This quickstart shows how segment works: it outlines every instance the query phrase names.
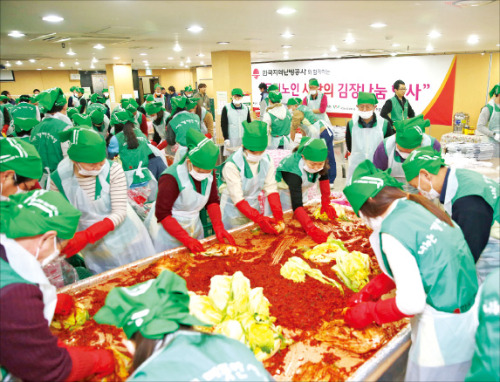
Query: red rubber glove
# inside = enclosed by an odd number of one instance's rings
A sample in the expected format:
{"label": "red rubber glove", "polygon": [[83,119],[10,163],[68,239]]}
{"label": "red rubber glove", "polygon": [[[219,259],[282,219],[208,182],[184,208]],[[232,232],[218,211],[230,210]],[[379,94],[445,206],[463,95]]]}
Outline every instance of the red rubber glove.
{"label": "red rubber glove", "polygon": [[150,143],[152,145],[156,147],[157,147],[158,143],[157,143],[153,140],[151,140]]}
{"label": "red rubber glove", "polygon": [[72,361],[72,369],[65,382],[74,381],[79,381],[89,376],[96,374],[99,379],[114,372],[115,370],[115,360],[112,351],[103,349],[97,349],[90,347],[65,347],[69,353]]}
{"label": "red rubber glove", "polygon": [[205,137],[209,139],[213,138],[211,137],[213,136],[209,133],[205,134]]}
{"label": "red rubber glove", "polygon": [[190,237],[186,230],[181,226],[175,218],[171,216],[167,216],[166,218],[161,221],[161,223],[164,228],[169,234],[177,239],[193,253],[203,252],[205,249],[204,247],[197,239]]}
{"label": "red rubber glove", "polygon": [[326,213],[329,219],[332,220],[337,218],[338,217],[334,208],[331,204],[330,202],[331,196],[330,185],[328,180],[323,180],[319,182],[321,194],[321,213]]}
{"label": "red rubber glove", "polygon": [[303,207],[298,207],[294,212],[294,216],[300,223],[303,228],[306,232],[316,243],[320,244],[326,242],[328,238],[328,234],[316,227]]}
{"label": "red rubber glove", "polygon": [[383,300],[376,302],[371,301],[361,303],[347,310],[345,317],[346,324],[356,329],[362,329],[375,321],[379,325],[400,320],[406,317],[411,317],[404,314],[398,309],[394,298]]}
{"label": "red rubber glove", "polygon": [[168,142],[165,140],[161,141],[157,146],[157,147],[160,151],[161,150],[165,149],[168,145]]}
{"label": "red rubber glove", "polygon": [[275,192],[277,193],[272,193],[267,196],[271,211],[276,222],[280,222],[283,221],[283,213],[279,193]]}
{"label": "red rubber glove", "polygon": [[249,219],[253,221],[259,225],[262,231],[268,234],[273,234],[278,235],[278,233],[271,223],[273,223],[272,219],[261,214],[255,209],[250,206],[247,201],[243,200],[236,204],[236,206],[240,212],[244,215]]}
{"label": "red rubber glove", "polygon": [[68,316],[72,311],[74,307],[75,306],[73,297],[67,294],[62,293],[58,293],[60,294],[57,294],[57,301],[55,310],[54,314],[64,316]]}
{"label": "red rubber glove", "polygon": [[380,298],[382,295],[387,293],[396,287],[395,283],[390,277],[383,273],[381,273],[374,278],[367,284],[363,287],[361,291],[355,294],[348,300],[347,305],[348,307],[352,307],[362,302],[374,301]]}
{"label": "red rubber glove", "polygon": [[231,234],[225,230],[223,223],[220,209],[220,205],[216,203],[209,204],[206,209],[208,213],[217,238],[220,243],[224,243],[224,239],[227,239],[228,243],[232,245],[236,245],[235,241]]}
{"label": "red rubber glove", "polygon": [[110,219],[106,218],[92,225],[83,231],[77,232],[73,238],[69,241],[65,247],[62,252],[68,257],[70,257],[81,251],[89,243],[93,244],[115,229],[114,223]]}

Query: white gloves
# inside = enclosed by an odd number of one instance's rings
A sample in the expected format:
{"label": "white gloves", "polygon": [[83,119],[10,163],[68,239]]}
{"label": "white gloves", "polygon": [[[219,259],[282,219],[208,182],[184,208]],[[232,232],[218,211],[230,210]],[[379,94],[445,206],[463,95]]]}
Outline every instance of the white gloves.
{"label": "white gloves", "polygon": [[500,133],[495,133],[494,135],[494,139],[498,142],[500,142]]}
{"label": "white gloves", "polygon": [[230,140],[228,139],[227,138],[224,142],[224,147],[229,148],[230,146]]}

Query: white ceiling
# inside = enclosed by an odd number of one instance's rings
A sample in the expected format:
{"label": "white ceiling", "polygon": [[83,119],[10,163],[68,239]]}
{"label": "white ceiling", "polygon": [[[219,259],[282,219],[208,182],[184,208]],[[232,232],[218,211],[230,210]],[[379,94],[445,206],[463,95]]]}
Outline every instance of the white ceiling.
{"label": "white ceiling", "polygon": [[[59,63],[63,61],[66,68],[89,70],[94,55],[99,61],[95,65],[95,70],[103,70],[108,63],[132,63],[133,69],[142,69],[146,67],[142,60],[148,60],[150,68],[180,68],[180,63],[190,59],[188,66],[210,65],[210,52],[222,50],[250,50],[253,62],[284,60],[283,51],[289,51],[289,60],[349,56],[353,55],[414,54],[428,53],[425,48],[430,44],[435,49],[430,53],[499,51],[500,38],[500,1],[481,2],[487,5],[462,7],[465,2],[448,1],[240,1],[4,1],[0,3],[0,62],[4,64],[9,61],[13,70],[46,69],[50,66],[60,70]],[[60,43],[32,39],[55,32],[54,41],[70,37],[63,49]],[[41,17],[52,14],[64,17],[61,23],[44,22]],[[277,14],[276,10],[285,6],[293,8],[297,11],[290,15]],[[199,25],[205,29],[196,35],[185,29],[192,25]],[[6,35],[14,30],[24,32],[26,37],[14,38]],[[472,45],[467,43],[467,38],[473,34],[479,36],[479,43]],[[434,29],[443,35],[433,39],[427,35]],[[378,29],[369,26],[376,22],[386,23],[386,27]],[[349,33],[356,41],[350,45],[344,42]],[[173,49],[177,40],[183,50],[176,53]],[[287,39],[280,35],[288,31],[295,36]],[[106,47],[102,51],[92,47],[99,43]],[[72,57],[66,54],[69,48],[78,54]],[[229,41],[230,45],[218,45],[217,41]],[[333,44],[338,50],[334,52],[330,50]],[[293,45],[285,50],[281,45]],[[36,63],[30,63],[28,59],[35,59]],[[23,65],[15,64],[20,59]],[[205,57],[197,57],[201,52]]]}

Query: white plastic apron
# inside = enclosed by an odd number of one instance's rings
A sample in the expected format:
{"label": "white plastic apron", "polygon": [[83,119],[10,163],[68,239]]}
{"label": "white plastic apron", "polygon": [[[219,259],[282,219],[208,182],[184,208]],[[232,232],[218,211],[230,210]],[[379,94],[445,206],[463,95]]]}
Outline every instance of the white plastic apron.
{"label": "white plastic apron", "polygon": [[[316,109],[320,109],[321,103],[321,101],[324,95],[322,92],[318,91],[317,96],[315,100],[312,99],[310,94],[308,94],[307,99],[307,104],[306,106],[310,108],[312,110]],[[323,113],[314,113],[317,118],[325,122],[329,127],[330,125],[330,121],[326,113],[327,112]]]}
{"label": "white plastic apron", "polygon": [[36,260],[34,256],[21,246],[14,240],[7,238],[4,234],[0,234],[0,240],[5,249],[7,258],[9,264],[16,273],[27,281],[37,284],[43,296],[44,309],[43,312],[44,316],[50,325],[54,314],[57,302],[56,289],[47,278],[42,268],[40,263]]}
{"label": "white plastic apron", "polygon": [[383,120],[378,114],[374,114],[377,120],[377,125],[370,128],[361,128],[358,121],[359,117],[358,113],[354,112],[352,122],[353,122],[351,138],[352,136],[352,143],[351,154],[348,160],[347,185],[350,182],[353,172],[360,163],[367,159],[373,162],[373,156],[377,147],[384,139],[383,128]]}
{"label": "white plastic apron", "polygon": [[228,122],[228,133],[230,142],[229,147],[224,147],[224,155],[227,156],[234,152],[241,147],[242,143],[243,131],[243,127],[242,123],[247,120],[248,112],[248,108],[243,104],[241,109],[237,109],[233,108],[232,104],[227,104],[226,106]]}
{"label": "white plastic apron", "polygon": [[160,136],[161,140],[166,140],[166,121],[170,115],[168,112],[164,111],[164,116],[163,114],[162,122],[159,124],[152,123],[153,127],[158,134]]}
{"label": "white plastic apron", "polygon": [[147,184],[141,184],[142,187],[146,187],[150,190],[150,194],[146,202],[152,202],[156,200],[157,193],[158,189],[158,183],[155,177],[147,167],[143,167],[141,160],[137,169],[125,171],[126,180],[128,190],[135,187],[131,187],[133,182],[134,174],[140,178],[145,178],[145,173],[149,173],[151,178]]}
{"label": "white plastic apron", "polygon": [[205,117],[206,117],[207,111],[204,107],[201,107],[201,116],[200,127],[202,134],[206,135],[208,132],[207,126],[206,125],[204,121]]}
{"label": "white plastic apron", "polygon": [[[153,244],[143,223],[127,202],[127,216],[123,222],[103,238],[94,244],[88,244],[81,252],[84,257],[86,265],[93,273],[100,273],[155,254]],[[102,188],[100,197],[92,202],[81,188],[73,172],[73,162],[66,157],[59,165],[57,170],[59,174],[64,192],[70,203],[82,212],[78,227],[79,232],[85,229],[109,216],[111,212],[110,184],[106,180],[111,167],[107,160],[98,178]]]}
{"label": "white plastic apron", "polygon": [[292,150],[293,148],[293,142],[291,141],[290,134],[288,134],[288,135],[275,137],[270,135],[269,140],[269,144],[267,149],[272,150],[278,149],[280,145],[282,138],[283,140],[283,149],[288,150]]}
{"label": "white plastic apron", "polygon": [[166,158],[165,152],[162,150],[160,150],[156,147],[148,143],[148,146],[156,157],[160,157],[164,164],[168,167],[168,164]]}
{"label": "white plastic apron", "polygon": [[[198,213],[205,207],[210,195],[213,178],[212,174],[207,178],[207,182],[205,190],[205,194],[199,194],[196,190],[190,178],[187,168],[186,161],[182,164],[177,166],[177,175],[183,187],[174,203],[172,210],[172,215],[191,237],[199,240],[204,237],[203,227]],[[157,220],[155,212],[156,203],[154,203],[144,223],[150,233],[156,252],[158,253],[166,250],[183,246],[181,242],[169,234]]]}
{"label": "white plastic apron", "polygon": [[[489,130],[495,134],[500,134],[500,112],[496,111],[496,108],[494,103],[493,102],[492,114],[489,121],[488,126]],[[500,156],[500,142],[496,141],[493,137],[488,137],[488,142],[494,145],[494,155],[492,155],[496,158]]]}
{"label": "white plastic apron", "polygon": [[[307,173],[304,169],[304,159],[302,158],[299,162],[299,168],[301,172],[302,176],[301,175],[302,183],[302,200],[304,205],[308,200],[308,193],[310,188],[314,186],[317,182],[313,183],[309,182]],[[288,187],[286,188],[279,188],[280,199],[283,211],[288,211],[286,210],[292,209],[291,196]],[[286,184],[282,179],[282,184]],[[317,181],[319,178],[319,174],[316,179]]]}
{"label": "white plastic apron", "polygon": [[175,154],[173,164],[180,162],[184,157],[188,151],[188,148],[177,143],[178,144],[178,148]]}
{"label": "white plastic apron", "polygon": [[[248,202],[250,206],[260,212],[260,207],[258,197],[264,186],[265,181],[269,168],[270,158],[266,153],[259,162],[258,172],[250,180],[244,176],[245,170],[243,149],[240,147],[233,156],[232,158],[236,165],[240,170],[241,185],[243,192],[244,200]],[[237,227],[250,222],[248,218],[242,214],[234,204],[229,194],[228,187],[232,186],[229,184],[221,190],[221,199],[220,206],[222,213],[222,219],[225,229],[229,229]]]}
{"label": "white plastic apron", "polygon": [[323,120],[319,120],[313,124],[308,125],[302,124],[301,123],[301,128],[304,132],[306,136],[315,139],[319,139],[320,137],[320,133],[321,129],[323,126],[327,126],[325,122]]}

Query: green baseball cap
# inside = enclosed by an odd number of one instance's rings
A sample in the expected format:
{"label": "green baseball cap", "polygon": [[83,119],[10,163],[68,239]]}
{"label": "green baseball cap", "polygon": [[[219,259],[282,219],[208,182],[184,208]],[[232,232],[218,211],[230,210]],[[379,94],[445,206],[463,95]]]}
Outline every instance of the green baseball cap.
{"label": "green baseball cap", "polygon": [[145,108],[146,114],[150,115],[154,115],[161,111],[163,109],[163,105],[162,102],[155,102],[147,104],[146,103]]}
{"label": "green baseball cap", "polygon": [[355,213],[359,216],[359,211],[368,199],[377,195],[384,187],[389,186],[396,187],[402,189],[403,185],[390,175],[391,169],[384,171],[377,169],[373,163],[369,160],[365,160],[358,165],[353,174],[350,184],[343,189],[344,193]]}
{"label": "green baseball cap", "polygon": [[186,135],[186,139],[188,150],[188,157],[194,166],[206,170],[211,170],[215,167],[219,153],[219,148],[210,140],[204,136],[201,132],[196,129],[198,125],[193,123],[193,127],[188,129]]}
{"label": "green baseball cap", "polygon": [[67,153],[70,159],[76,162],[89,163],[98,163],[102,161],[106,158],[106,144],[102,136],[92,129],[78,127],[74,127],[59,133],[59,135],[61,142],[69,141],[70,145]]}
{"label": "green baseball cap", "polygon": [[423,114],[421,114],[413,118],[399,121],[395,121],[394,124],[396,131],[396,143],[403,148],[408,149],[413,149],[420,146],[422,142],[423,136],[425,132],[426,127],[430,126],[430,120],[424,120]]}
{"label": "green baseball cap", "polygon": [[236,95],[238,96],[242,96],[243,98],[244,94],[241,88],[234,88],[233,90],[232,88],[231,94],[232,96]]}
{"label": "green baseball cap", "polygon": [[253,121],[249,123],[245,119],[242,123],[244,129],[243,134],[242,143],[245,149],[252,151],[263,151],[268,147],[268,142],[267,123],[260,121]]}
{"label": "green baseball cap", "polygon": [[10,112],[16,132],[25,131],[30,131],[33,127],[39,123],[36,117],[37,117],[36,106],[26,103],[22,103],[11,108]]}
{"label": "green baseball cap", "polygon": [[309,81],[309,86],[318,86],[319,88],[319,83],[317,79],[315,78],[311,78]]}
{"label": "green baseball cap", "polygon": [[316,162],[322,162],[326,160],[328,154],[328,150],[324,139],[315,139],[308,137],[302,137],[298,149],[298,153],[302,154],[305,159]]}
{"label": "green baseball cap", "polygon": [[364,92],[359,92],[358,96],[357,105],[366,104],[370,104],[374,105],[378,104],[378,99],[377,99],[375,94],[374,93]]}
{"label": "green baseball cap", "polygon": [[17,175],[32,179],[40,179],[42,176],[43,170],[41,158],[35,146],[19,138],[0,138],[0,173],[9,170],[14,171]]}
{"label": "green baseball cap", "polygon": [[43,234],[53,230],[57,231],[57,236],[62,239],[71,239],[76,232],[81,214],[79,210],[72,206],[61,193],[53,191],[41,190],[34,190],[26,193],[16,194],[9,196],[9,200],[0,202],[1,219],[0,232],[4,233],[7,237],[13,239],[25,237],[31,237]]}
{"label": "green baseball cap", "polygon": [[403,162],[402,166],[407,182],[411,181],[419,175],[421,169],[425,169],[430,173],[437,175],[441,167],[445,166],[445,162],[440,152],[435,150],[432,146],[427,146],[418,148],[411,152],[407,159]]}
{"label": "green baseball cap", "polygon": [[269,94],[269,98],[271,102],[276,103],[277,103],[281,102],[282,98],[282,94],[279,92],[270,92]]}
{"label": "green baseball cap", "polygon": [[66,98],[61,88],[56,87],[54,88],[48,89],[41,92],[35,97],[35,101],[47,111],[49,111],[55,106],[64,106],[66,103]]}

